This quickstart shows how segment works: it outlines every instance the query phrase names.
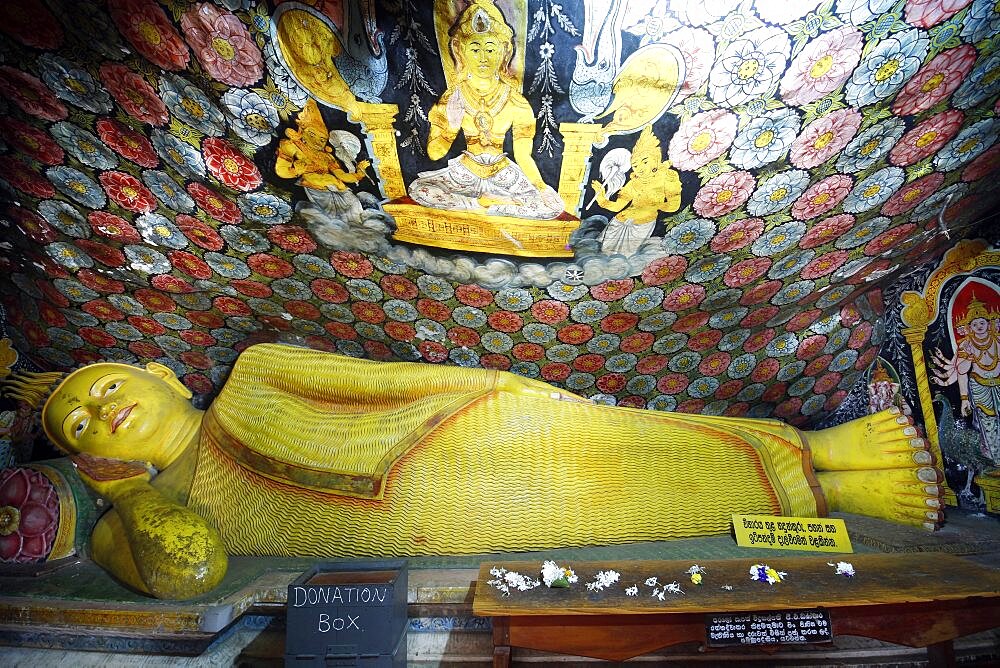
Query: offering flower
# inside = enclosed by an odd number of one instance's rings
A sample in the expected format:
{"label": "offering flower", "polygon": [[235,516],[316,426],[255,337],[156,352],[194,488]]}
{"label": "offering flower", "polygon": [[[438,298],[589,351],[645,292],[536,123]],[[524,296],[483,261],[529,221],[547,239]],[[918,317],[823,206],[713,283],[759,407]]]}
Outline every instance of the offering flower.
{"label": "offering flower", "polygon": [[703,579],[703,575],[707,572],[705,568],[695,564],[686,571],[685,572],[690,575],[691,582],[696,585],[700,585]]}
{"label": "offering flower", "polygon": [[675,581],[671,583],[662,585],[662,589],[658,587],[654,589],[651,595],[662,601],[665,600],[665,596],[667,593],[676,594],[684,594],[678,582]]}
{"label": "offering flower", "polygon": [[781,582],[783,578],[787,576],[787,573],[776,570],[766,565],[754,564],[749,571],[752,580],[766,582],[770,585]]}
{"label": "offering flower", "polygon": [[559,566],[553,561],[544,561],[541,571],[542,579],[546,587],[558,587],[565,588],[578,581],[578,577],[572,569]]}
{"label": "offering flower", "polygon": [[846,577],[853,577],[855,574],[855,570],[852,563],[840,561],[835,564],[828,561],[828,566],[835,566],[836,570],[835,575],[842,575]]}
{"label": "offering flower", "polygon": [[638,596],[638,588],[635,584],[625,589],[626,595],[632,597]]}
{"label": "offering flower", "polygon": [[539,586],[541,583],[518,573],[501,568],[493,567],[489,573],[498,579],[488,581],[487,583],[502,592],[504,596],[509,596],[511,587],[520,591],[527,591]]}
{"label": "offering flower", "polygon": [[606,588],[619,581],[621,575],[617,571],[611,570],[598,572],[594,581],[586,584],[587,588],[592,591],[601,591]]}

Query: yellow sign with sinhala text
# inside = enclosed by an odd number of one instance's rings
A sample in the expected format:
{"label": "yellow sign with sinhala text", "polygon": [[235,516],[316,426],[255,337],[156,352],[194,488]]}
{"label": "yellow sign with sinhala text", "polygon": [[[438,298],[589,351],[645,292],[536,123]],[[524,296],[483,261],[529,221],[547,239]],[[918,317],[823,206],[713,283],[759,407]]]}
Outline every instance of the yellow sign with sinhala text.
{"label": "yellow sign with sinhala text", "polygon": [[843,519],[813,518],[733,514],[733,523],[737,544],[744,547],[768,548],[824,552],[850,553],[854,551]]}

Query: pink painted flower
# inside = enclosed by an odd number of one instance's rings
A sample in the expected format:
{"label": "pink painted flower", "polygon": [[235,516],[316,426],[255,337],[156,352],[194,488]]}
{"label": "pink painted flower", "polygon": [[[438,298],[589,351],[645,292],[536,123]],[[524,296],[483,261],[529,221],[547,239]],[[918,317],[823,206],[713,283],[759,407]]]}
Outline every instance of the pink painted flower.
{"label": "pink painted flower", "polygon": [[30,468],[18,467],[0,471],[0,562],[23,563],[44,561],[52,549],[59,526],[59,507],[58,492],[50,480],[41,473]]}
{"label": "pink painted flower", "polygon": [[687,387],[689,382],[687,376],[679,373],[671,373],[665,375],[658,380],[657,387],[661,392],[671,395],[675,395],[684,391]]}
{"label": "pink painted flower", "polygon": [[803,237],[799,242],[799,246],[804,249],[817,247],[833,241],[845,232],[853,227],[855,223],[855,217],[850,214],[840,214],[825,219],[815,224]]}
{"label": "pink painted flower", "polygon": [[817,166],[834,156],[849,143],[859,129],[862,117],[859,111],[850,108],[834,111],[807,125],[792,144],[790,160],[796,167],[809,168]]}
{"label": "pink painted flower", "polygon": [[962,181],[971,182],[993,173],[1000,165],[1000,146],[994,146],[973,160],[963,171],[961,175]]}
{"label": "pink painted flower", "polygon": [[851,74],[860,59],[863,42],[861,32],[851,25],[845,25],[823,34],[807,44],[803,50],[792,62],[781,81],[781,97],[787,104],[801,106],[819,99],[837,89]]}
{"label": "pink painted flower", "polygon": [[52,91],[48,88],[37,78],[27,73],[8,66],[0,66],[0,93],[7,99],[11,100],[28,115],[50,121],[62,120],[68,116],[68,110],[56,97]]}
{"label": "pink painted flower", "polygon": [[262,177],[255,163],[239,152],[226,141],[215,137],[205,138],[203,145],[206,167],[218,180],[228,187],[245,192],[253,190],[262,184]]}
{"label": "pink painted flower", "polygon": [[237,205],[225,197],[197,182],[190,182],[187,187],[188,192],[202,209],[215,219],[225,223],[236,225],[242,221],[242,215]]}
{"label": "pink painted flower", "polygon": [[968,5],[973,0],[907,0],[904,15],[906,23],[916,27],[929,28],[940,23],[949,18]]}
{"label": "pink painted flower", "polygon": [[890,162],[894,165],[902,167],[915,163],[931,155],[937,151],[956,135],[961,126],[965,116],[960,110],[950,109],[933,116],[923,121],[907,132],[893,148],[890,153]]}
{"label": "pink painted flower", "polygon": [[845,250],[835,250],[815,258],[804,267],[801,272],[802,278],[812,280],[828,275],[837,269],[846,262],[849,256],[849,252]]}
{"label": "pink painted flower", "polygon": [[965,44],[958,47],[942,52],[921,68],[899,93],[892,107],[892,112],[898,116],[911,115],[926,111],[945,99],[959,86],[968,75],[976,61],[977,51],[973,46]]}
{"label": "pink painted flower", "polygon": [[726,272],[724,276],[724,281],[727,286],[733,288],[741,287],[754,281],[764,275],[770,267],[772,263],[771,259],[767,257],[756,258],[752,257],[740,261],[730,267]]}
{"label": "pink painted flower", "polygon": [[663,304],[664,308],[671,311],[680,311],[695,307],[703,301],[706,295],[704,286],[693,284],[685,284],[675,289],[665,297]]}
{"label": "pink painted flower", "polygon": [[63,149],[45,132],[18,119],[3,116],[0,120],[0,136],[20,152],[28,155],[46,165],[57,165],[63,161],[65,154]]}
{"label": "pink painted flower", "polygon": [[235,86],[247,86],[259,80],[263,73],[263,63],[260,50],[244,26],[236,16],[209,3],[201,3],[186,12],[181,19],[181,25],[187,40],[207,72],[216,80]]}
{"label": "pink painted flower", "polygon": [[187,67],[189,60],[189,52],[183,41],[161,7],[152,0],[109,0],[108,5],[109,12],[118,29],[140,54],[160,68],[170,70],[182,70]]}
{"label": "pink painted flower", "polygon": [[546,299],[534,303],[530,309],[532,314],[538,321],[551,325],[557,324],[565,320],[569,316],[570,310],[568,306],[564,303],[556,300]]}
{"label": "pink painted flower", "polygon": [[643,271],[641,276],[644,283],[650,286],[660,285],[677,279],[683,274],[687,267],[687,260],[682,256],[674,256],[670,256],[659,258],[649,263]]}
{"label": "pink painted flower", "polygon": [[737,117],[730,112],[722,109],[717,109],[700,113],[681,123],[679,128],[670,141],[668,153],[674,167],[683,170],[696,170],[721,155],[731,146],[737,131]]}
{"label": "pink painted flower", "polygon": [[853,181],[851,177],[841,174],[836,174],[820,181],[809,188],[794,202],[792,209],[792,216],[799,220],[809,220],[827,212],[836,207],[848,194],[853,186]]}
{"label": "pink painted flower", "polygon": [[594,286],[590,290],[591,295],[598,300],[607,302],[616,300],[626,296],[634,289],[634,280],[630,279],[622,279],[620,280],[609,280]]}
{"label": "pink painted flower", "polygon": [[756,181],[752,174],[746,171],[736,171],[724,173],[711,179],[697,194],[693,206],[696,212],[703,217],[714,218],[724,215],[738,208],[744,204],[756,186]]}
{"label": "pink painted flower", "polygon": [[892,228],[884,232],[866,244],[864,248],[864,253],[869,256],[875,256],[880,255],[913,233],[917,228],[916,223],[905,223],[907,224]]}
{"label": "pink painted flower", "polygon": [[882,206],[881,213],[886,216],[893,216],[910,211],[939,189],[945,178],[943,174],[934,172],[903,186]]}
{"label": "pink painted flower", "polygon": [[146,80],[123,65],[114,63],[106,63],[100,67],[99,75],[106,88],[125,111],[138,120],[157,126],[165,125],[170,119],[166,106]]}
{"label": "pink painted flower", "polygon": [[677,95],[676,103],[697,92],[708,78],[710,70],[715,61],[715,49],[714,38],[706,30],[684,26],[670,33],[670,43],[678,49],[682,55],[685,66],[684,80]]}
{"label": "pink painted flower", "polygon": [[763,220],[759,218],[750,218],[736,221],[728,225],[711,240],[710,246],[713,251],[720,253],[727,252],[745,247],[757,239],[763,231],[765,225]]}

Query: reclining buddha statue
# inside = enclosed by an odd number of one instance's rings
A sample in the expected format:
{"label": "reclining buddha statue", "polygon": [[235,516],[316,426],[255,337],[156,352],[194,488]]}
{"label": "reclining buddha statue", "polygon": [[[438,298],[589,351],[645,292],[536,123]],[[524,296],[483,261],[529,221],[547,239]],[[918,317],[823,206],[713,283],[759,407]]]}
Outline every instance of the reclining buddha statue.
{"label": "reclining buddha statue", "polygon": [[598,405],[545,384],[504,372],[409,363],[381,363],[277,344],[261,344],[243,351],[222,391],[206,412],[192,406],[190,393],[169,368],[152,362],[144,368],[115,363],[95,363],[72,372],[53,392],[43,408],[43,427],[52,441],[73,455],[83,480],[113,504],[92,532],[90,556],[124,583],[160,598],[186,598],[211,590],[224,576],[228,555],[347,557],[487,553],[658,540],[728,532],[732,512],[816,516],[831,510],[866,514],[933,529],[941,519],[941,476],[925,443],[907,418],[891,410],[829,429],[807,433],[773,420],[712,417]]}

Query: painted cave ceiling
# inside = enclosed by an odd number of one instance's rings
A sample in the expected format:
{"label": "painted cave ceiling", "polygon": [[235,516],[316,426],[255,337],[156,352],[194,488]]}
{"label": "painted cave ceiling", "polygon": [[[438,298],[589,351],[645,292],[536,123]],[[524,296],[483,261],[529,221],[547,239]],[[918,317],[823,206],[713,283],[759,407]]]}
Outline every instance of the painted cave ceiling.
{"label": "painted cave ceiling", "polygon": [[884,334],[880,288],[991,224],[1000,132],[1000,12],[983,0],[672,1],[414,0],[339,2],[9,0],[0,6],[0,183],[3,195],[2,295],[8,329],[18,353],[43,367],[64,369],[99,359],[169,365],[203,401],[219,389],[240,350],[257,341],[282,341],[362,357],[505,369],[616,405],[714,414],[776,416],[803,425],[836,408],[876,356]]}

